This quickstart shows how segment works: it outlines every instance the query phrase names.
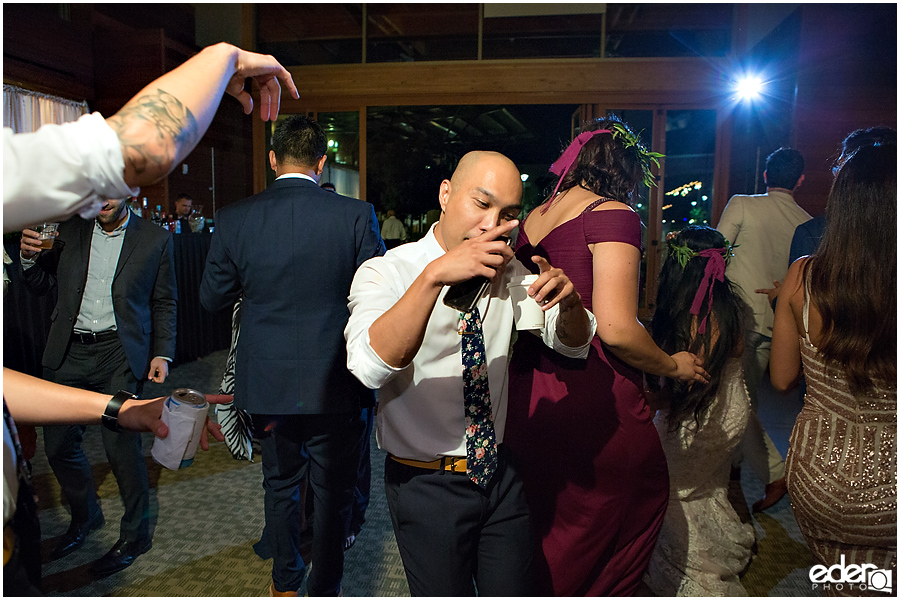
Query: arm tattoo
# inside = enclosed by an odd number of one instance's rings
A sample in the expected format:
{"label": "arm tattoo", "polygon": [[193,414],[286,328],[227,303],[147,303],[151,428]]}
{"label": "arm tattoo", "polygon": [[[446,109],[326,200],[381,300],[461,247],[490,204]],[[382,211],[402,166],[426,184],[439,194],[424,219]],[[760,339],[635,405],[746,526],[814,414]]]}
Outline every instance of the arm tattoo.
{"label": "arm tattoo", "polygon": [[118,135],[124,151],[136,173],[141,174],[159,171],[159,176],[164,176],[182,147],[192,148],[199,140],[200,134],[197,123],[190,110],[175,97],[161,89],[157,89],[156,93],[148,93],[132,100],[108,121]]}

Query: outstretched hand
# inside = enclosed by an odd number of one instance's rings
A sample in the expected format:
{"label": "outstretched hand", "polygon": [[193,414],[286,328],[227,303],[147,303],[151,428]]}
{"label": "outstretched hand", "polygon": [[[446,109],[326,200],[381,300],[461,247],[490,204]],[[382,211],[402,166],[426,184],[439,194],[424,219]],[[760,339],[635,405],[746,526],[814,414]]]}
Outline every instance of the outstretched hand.
{"label": "outstretched hand", "polygon": [[270,55],[263,55],[239,49],[236,66],[236,70],[226,87],[225,92],[234,97],[242,104],[245,114],[250,114],[253,109],[253,101],[249,92],[246,88],[246,78],[253,78],[258,84],[260,91],[260,117],[265,121],[275,121],[279,113],[281,89],[279,79],[283,82],[293,98],[299,99],[299,94],[290,74],[281,64]]}
{"label": "outstretched hand", "polygon": [[766,294],[769,304],[772,305],[772,304],[778,296],[781,285],[780,281],[774,280],[773,283],[774,284],[773,288],[764,288],[756,289],[754,293]]}
{"label": "outstretched hand", "polygon": [[[160,438],[164,438],[168,435],[169,429],[161,419],[164,403],[168,396],[151,399],[130,399],[123,403],[118,416],[118,423],[127,430],[139,432],[149,432]],[[225,441],[220,426],[212,421],[207,417],[204,431],[200,441],[200,447],[204,450],[209,450],[209,435],[221,442]],[[224,396],[208,395],[207,400],[212,404],[223,404],[232,400],[234,396]]]}

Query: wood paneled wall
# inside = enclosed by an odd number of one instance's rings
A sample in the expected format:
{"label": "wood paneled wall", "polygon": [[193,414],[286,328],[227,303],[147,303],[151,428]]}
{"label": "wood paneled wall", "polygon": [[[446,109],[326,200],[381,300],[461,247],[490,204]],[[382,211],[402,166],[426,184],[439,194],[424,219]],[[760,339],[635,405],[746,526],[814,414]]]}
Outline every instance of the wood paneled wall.
{"label": "wood paneled wall", "polygon": [[833,177],[831,167],[847,134],[859,128],[884,125],[897,129],[897,5],[893,4],[865,5],[865,10],[860,10],[860,6],[847,4],[803,5],[800,43],[800,62],[794,128],[797,149],[805,156],[806,178],[797,195],[798,202],[812,214],[823,214]]}
{"label": "wood paneled wall", "polygon": [[[111,116],[147,84],[185,61],[198,50],[193,44],[193,8],[189,5],[102,5],[78,4],[62,5],[4,4],[4,82],[72,99],[88,101],[91,109]],[[174,210],[174,196],[183,192],[193,196],[196,204],[203,204],[205,217],[213,217],[212,186],[215,172],[216,208],[246,197],[253,192],[251,133],[250,119],[243,114],[239,104],[226,96],[207,133],[196,148],[172,174],[153,186],[146,186],[140,191],[152,208],[159,204],[168,213]],[[214,148],[216,165],[211,167]]]}
{"label": "wood paneled wall", "polygon": [[12,4],[3,4],[3,82],[18,84],[35,90],[76,100],[94,101],[94,64],[91,49],[91,15],[84,5],[72,4],[68,20],[60,17],[54,5]]}

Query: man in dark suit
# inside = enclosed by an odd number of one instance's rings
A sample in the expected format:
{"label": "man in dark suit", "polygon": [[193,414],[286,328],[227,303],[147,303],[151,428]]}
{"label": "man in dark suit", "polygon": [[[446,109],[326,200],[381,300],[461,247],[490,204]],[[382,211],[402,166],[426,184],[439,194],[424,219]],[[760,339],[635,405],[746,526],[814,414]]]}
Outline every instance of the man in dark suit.
{"label": "man in dark suit", "polygon": [[327,139],[319,126],[308,118],[295,114],[281,123],[274,132],[269,161],[278,178],[264,191],[219,211],[200,291],[201,304],[210,312],[231,308],[238,296],[242,297],[241,330],[236,353],[235,404],[251,413],[262,450],[266,525],[274,557],[272,595],[296,595],[306,572],[299,552],[301,512],[298,485],[308,471],[314,506],[313,568],[307,586],[309,596],[339,595],[343,568],[343,550],[364,428],[360,409],[375,402],[373,396],[347,370],[343,331],[349,317],[347,298],[355,271],[365,260],[385,253],[372,205],[321,189],[317,184],[326,160]]}
{"label": "man in dark suit", "polygon": [[[52,249],[42,251],[36,231],[24,229],[20,248],[24,282],[31,291],[43,295],[55,284],[58,289],[58,298],[43,358],[44,380],[107,394],[123,391],[139,396],[145,378],[161,383],[165,380],[175,348],[176,288],[171,234],[131,214],[124,200],[108,200],[95,220],[73,218],[61,224]],[[103,443],[125,507],[119,539],[110,551],[92,565],[92,571],[101,577],[124,569],[152,546],[149,529],[149,482],[139,433],[119,431],[113,426],[101,428]],[[70,505],[72,520],[67,532],[52,551],[51,558],[61,558],[82,546],[89,532],[103,525],[104,519],[93,484],[90,465],[80,447],[85,427],[78,425],[44,426],[45,449],[51,466]]]}

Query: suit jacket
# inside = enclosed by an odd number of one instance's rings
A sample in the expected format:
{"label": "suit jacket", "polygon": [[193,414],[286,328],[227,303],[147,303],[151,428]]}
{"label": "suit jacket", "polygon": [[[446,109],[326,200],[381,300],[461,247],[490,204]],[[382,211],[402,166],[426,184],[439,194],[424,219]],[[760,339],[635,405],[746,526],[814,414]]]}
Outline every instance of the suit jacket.
{"label": "suit jacket", "polygon": [[810,215],[796,203],[790,194],[776,190],[760,195],[735,195],[728,202],[717,226],[718,231],[733,244],[740,245],[735,250],[726,270],[726,274],[732,282],[738,286],[741,296],[753,310],[754,316],[753,331],[771,337],[774,314],[765,294],[757,294],[754,290],[772,288],[774,279],[782,283],[788,268],[788,257],[793,233],[797,226],[811,219]]}
{"label": "suit jacket", "polygon": [[[131,370],[139,380],[147,378],[150,361],[155,356],[175,357],[177,288],[174,271],[173,240],[169,232],[132,214],[126,230],[111,289],[117,330]],[[43,360],[43,367],[57,370],[64,360],[80,309],[87,276],[91,242],[95,221],[75,217],[59,225],[59,233],[52,250],[41,252],[35,266],[22,272],[25,284],[33,293],[44,294],[55,283],[58,287],[58,300],[51,316],[51,325]]]}
{"label": "suit jacket", "polygon": [[241,326],[235,361],[235,404],[253,414],[318,414],[350,412],[373,404],[374,395],[347,371],[346,343],[343,332],[349,318],[348,295],[355,271],[365,260],[385,253],[373,205],[324,190],[310,180],[299,178],[278,179],[261,193],[219,210],[215,217],[215,228],[200,289],[200,302],[209,312],[232,308],[239,295],[242,299]]}
{"label": "suit jacket", "polygon": [[826,226],[826,219],[825,215],[819,215],[798,226],[795,230],[791,243],[789,258],[788,262],[791,264],[800,257],[815,254],[823,238]]}

